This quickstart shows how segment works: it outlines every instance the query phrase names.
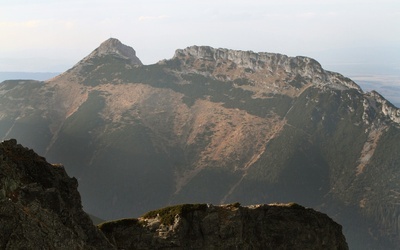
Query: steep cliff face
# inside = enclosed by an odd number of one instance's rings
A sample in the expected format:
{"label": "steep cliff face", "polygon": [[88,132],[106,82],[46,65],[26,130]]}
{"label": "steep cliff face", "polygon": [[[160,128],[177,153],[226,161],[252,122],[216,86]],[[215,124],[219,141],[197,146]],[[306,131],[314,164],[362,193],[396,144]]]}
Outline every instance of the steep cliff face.
{"label": "steep cliff face", "polygon": [[93,225],[87,214],[82,211],[80,196],[77,190],[77,179],[68,177],[62,165],[51,165],[42,157],[38,156],[34,151],[17,144],[16,140],[11,140],[0,143],[0,249],[113,249],[112,245],[106,239]]}
{"label": "steep cliff face", "polygon": [[256,92],[262,91],[265,93],[273,92],[286,93],[299,93],[299,91],[293,91],[293,89],[300,89],[306,85],[311,83],[316,86],[328,86],[332,88],[345,89],[354,89],[361,91],[360,87],[352,81],[337,73],[325,71],[317,61],[311,58],[300,56],[294,57],[290,57],[281,54],[260,52],[262,53],[257,53],[250,51],[242,51],[223,49],[217,49],[206,46],[192,46],[185,49],[176,51],[173,59],[181,61],[187,70],[196,72],[226,80],[232,80],[247,79],[252,84],[243,84],[246,88]]}
{"label": "steep cliff face", "polygon": [[80,181],[80,189],[86,210],[105,219],[138,216],[149,210],[169,204],[188,203],[201,203],[224,204],[238,201],[244,204],[251,204],[294,201],[326,212],[343,225],[345,234],[350,236],[350,244],[361,244],[358,248],[377,247],[386,242],[395,246],[399,244],[397,195],[400,191],[399,144],[400,139],[399,110],[375,92],[365,93],[351,80],[337,73],[325,71],[317,61],[306,57],[290,57],[279,54],[217,49],[205,46],[193,46],[177,51],[173,58],[149,66],[134,61],[134,50],[112,39],[107,41],[67,72],[45,82],[9,81],[0,84],[0,138],[15,138],[44,155],[53,162],[63,162],[68,172]]}
{"label": "steep cliff face", "polygon": [[257,205],[245,207],[235,204],[220,206],[215,206],[208,204],[185,204],[149,212],[138,219],[126,219],[100,224],[99,228],[118,249],[336,249],[348,249],[347,243],[341,231],[341,227],[324,214],[308,209],[296,204]]}

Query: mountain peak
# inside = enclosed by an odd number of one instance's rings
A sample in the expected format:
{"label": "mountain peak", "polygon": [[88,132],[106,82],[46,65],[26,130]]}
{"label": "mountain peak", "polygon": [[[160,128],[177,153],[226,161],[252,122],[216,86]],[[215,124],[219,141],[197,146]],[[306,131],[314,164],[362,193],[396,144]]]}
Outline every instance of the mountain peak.
{"label": "mountain peak", "polygon": [[100,44],[99,48],[107,48],[118,47],[122,45],[124,45],[120,42],[121,41],[115,38],[110,38],[108,39],[102,43]]}
{"label": "mountain peak", "polygon": [[108,55],[110,55],[130,60],[131,64],[134,65],[143,65],[139,58],[136,56],[136,52],[133,48],[122,43],[117,39],[115,38],[110,38],[100,44],[100,46],[93,51],[93,52],[83,59],[83,61],[87,61],[91,59],[96,57],[100,57]]}
{"label": "mountain peak", "polygon": [[137,58],[135,50],[132,47],[125,45],[115,38],[109,38],[109,39],[103,42],[92,54],[94,53],[98,55],[110,55],[108,54],[116,55],[123,58],[128,59],[130,59],[132,64],[137,65],[142,65],[142,63],[138,57]]}

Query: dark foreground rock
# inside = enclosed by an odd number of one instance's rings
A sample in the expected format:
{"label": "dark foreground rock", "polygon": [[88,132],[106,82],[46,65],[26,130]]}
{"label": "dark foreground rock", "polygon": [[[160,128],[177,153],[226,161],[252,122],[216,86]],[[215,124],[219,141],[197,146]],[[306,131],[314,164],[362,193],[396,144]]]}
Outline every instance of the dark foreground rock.
{"label": "dark foreground rock", "polygon": [[10,140],[0,143],[0,249],[112,249],[113,247],[99,230],[95,227],[87,214],[82,210],[81,199],[77,189],[78,184],[76,179],[68,177],[63,167],[59,165],[51,165],[42,157],[38,156],[34,151],[17,144],[16,140]]}
{"label": "dark foreground rock", "polygon": [[348,249],[345,238],[342,233],[342,227],[326,215],[296,204],[259,205],[244,207],[237,203],[223,206],[215,206],[208,204],[190,204],[168,207],[149,212],[137,219],[125,219],[103,223],[96,228],[87,214],[82,210],[81,199],[77,189],[77,180],[68,176],[61,165],[52,165],[33,151],[18,144],[16,140],[0,142],[0,249]]}
{"label": "dark foreground rock", "polygon": [[326,215],[293,203],[289,204],[258,205],[243,207],[238,204],[216,206],[205,204],[188,204],[169,207],[147,213],[138,219],[124,219],[100,224],[99,227],[112,243],[120,249],[348,249],[347,244],[340,225],[336,223]]}

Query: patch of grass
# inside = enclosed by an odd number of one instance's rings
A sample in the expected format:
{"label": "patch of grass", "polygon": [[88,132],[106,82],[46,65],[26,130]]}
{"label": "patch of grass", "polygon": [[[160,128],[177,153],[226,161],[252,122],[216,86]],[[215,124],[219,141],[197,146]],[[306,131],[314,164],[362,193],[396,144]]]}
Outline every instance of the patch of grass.
{"label": "patch of grass", "polygon": [[173,224],[175,220],[175,216],[178,215],[185,217],[187,214],[193,211],[199,210],[203,211],[207,209],[207,204],[182,204],[180,205],[172,206],[159,209],[148,212],[141,217],[146,218],[155,218],[160,215],[160,220],[162,224],[167,225],[171,225]]}
{"label": "patch of grass", "polygon": [[248,79],[246,78],[238,78],[233,81],[233,82],[238,85],[240,86],[247,85],[250,83]]}
{"label": "patch of grass", "polygon": [[236,203],[229,204],[228,207],[238,208],[242,205],[238,202],[234,202]]}
{"label": "patch of grass", "polygon": [[291,202],[286,205],[289,207],[299,209],[304,209],[304,207],[294,202]]}
{"label": "patch of grass", "polygon": [[303,85],[307,84],[307,81],[302,77],[298,74],[297,74],[295,78],[291,80],[287,80],[289,84],[297,88],[301,88]]}
{"label": "patch of grass", "polygon": [[114,228],[119,227],[124,227],[124,228],[132,226],[139,225],[140,223],[138,219],[134,218],[131,218],[127,219],[123,219],[111,221],[109,221],[102,223],[97,226],[99,230],[100,230],[105,233],[110,233],[112,232]]}

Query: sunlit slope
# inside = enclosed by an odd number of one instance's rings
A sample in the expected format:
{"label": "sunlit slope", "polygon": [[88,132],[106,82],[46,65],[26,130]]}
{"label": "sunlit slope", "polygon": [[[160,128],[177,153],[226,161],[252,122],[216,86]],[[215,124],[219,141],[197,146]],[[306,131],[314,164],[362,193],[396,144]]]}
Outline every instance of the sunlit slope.
{"label": "sunlit slope", "polygon": [[399,131],[400,111],[375,92],[365,93],[352,81],[337,73],[326,71],[315,60],[305,57],[288,57],[280,54],[248,52],[193,46],[176,52],[173,58],[153,65],[142,65],[131,48],[112,39],[107,41],[65,73],[45,82],[23,81],[7,81],[0,84],[0,135],[5,138],[17,138],[19,142],[33,148],[52,162],[63,162],[68,173],[78,178],[85,210],[104,219],[138,216],[149,210],[176,203],[230,203],[238,201],[242,203],[296,202],[325,211],[342,225],[350,246],[368,247],[386,242],[395,244],[399,240],[397,212],[400,154]]}

